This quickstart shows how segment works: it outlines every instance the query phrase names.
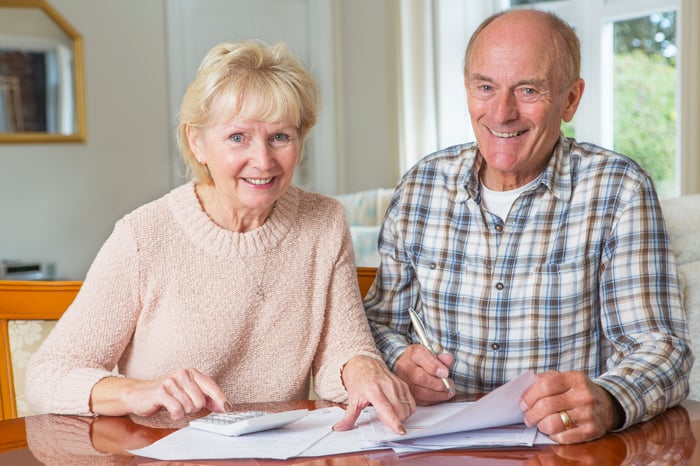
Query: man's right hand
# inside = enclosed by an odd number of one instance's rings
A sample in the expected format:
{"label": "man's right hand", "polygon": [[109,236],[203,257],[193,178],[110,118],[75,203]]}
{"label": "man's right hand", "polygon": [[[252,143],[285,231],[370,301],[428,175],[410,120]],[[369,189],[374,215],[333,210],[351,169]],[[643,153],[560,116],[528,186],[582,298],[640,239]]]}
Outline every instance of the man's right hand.
{"label": "man's right hand", "polygon": [[448,392],[441,378],[449,376],[449,368],[454,362],[454,356],[448,353],[441,353],[436,357],[427,349],[423,345],[414,344],[407,347],[406,351],[400,356],[395,365],[395,372],[398,377],[407,383],[415,400],[417,405],[427,405],[434,404],[451,399],[455,394],[453,382],[449,380],[452,390]]}

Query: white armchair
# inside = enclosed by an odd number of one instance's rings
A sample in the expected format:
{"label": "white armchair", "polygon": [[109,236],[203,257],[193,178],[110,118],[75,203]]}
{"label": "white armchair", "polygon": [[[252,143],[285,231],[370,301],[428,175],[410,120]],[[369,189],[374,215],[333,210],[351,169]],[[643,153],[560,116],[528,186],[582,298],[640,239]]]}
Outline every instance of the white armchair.
{"label": "white armchair", "polygon": [[335,196],[343,205],[345,209],[352,236],[356,259],[356,265],[363,267],[376,267],[379,263],[379,258],[377,250],[377,244],[380,226],[394,190],[392,189],[380,188]]}
{"label": "white armchair", "polygon": [[662,208],[676,258],[680,277],[684,292],[684,303],[688,325],[694,352],[697,360],[691,373],[689,399],[700,400],[700,242],[698,238],[700,230],[700,194],[695,194],[662,201]]}

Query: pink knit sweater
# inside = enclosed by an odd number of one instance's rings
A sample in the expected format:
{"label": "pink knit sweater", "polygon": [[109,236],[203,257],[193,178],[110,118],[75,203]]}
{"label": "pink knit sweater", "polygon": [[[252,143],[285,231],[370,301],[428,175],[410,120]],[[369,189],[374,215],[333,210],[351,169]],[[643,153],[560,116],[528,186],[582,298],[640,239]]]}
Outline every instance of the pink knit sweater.
{"label": "pink knit sweater", "polygon": [[340,379],[341,367],[353,356],[363,354],[379,358],[364,313],[356,277],[352,244],[342,206],[330,198],[291,187],[279,200],[264,226],[248,233],[235,233],[216,226],[201,208],[191,182],[121,218],[95,258],[78,296],[30,361],[27,371],[27,399],[32,409],[39,413],[88,414],[91,388],[101,379],[111,375],[116,364],[121,375],[141,379],[158,378],[178,368],[193,367],[213,378],[233,403],[306,399],[310,370],[315,374],[314,387],[322,398],[345,402],[347,396]]}

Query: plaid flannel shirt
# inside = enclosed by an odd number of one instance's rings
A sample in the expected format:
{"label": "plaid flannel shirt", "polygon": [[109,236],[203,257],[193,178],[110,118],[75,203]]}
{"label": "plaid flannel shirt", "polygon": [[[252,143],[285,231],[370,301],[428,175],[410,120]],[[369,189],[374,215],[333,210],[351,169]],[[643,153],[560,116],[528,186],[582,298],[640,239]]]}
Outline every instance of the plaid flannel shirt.
{"label": "plaid flannel shirt", "polygon": [[391,368],[408,345],[418,341],[411,329],[407,308],[414,307],[419,313],[433,342],[457,357],[450,374],[458,392],[486,393],[526,370],[581,370],[617,398],[626,414],[625,427],[651,417],[682,401],[688,394],[688,376],[694,359],[690,345],[676,267],[659,202],[651,180],[634,161],[617,153],[562,137],[538,182],[518,197],[505,220],[484,210],[480,204],[478,172],[482,161],[475,144],[457,145],[425,157],[401,179],[388,209],[379,238],[380,267],[374,284],[364,302],[375,341]]}

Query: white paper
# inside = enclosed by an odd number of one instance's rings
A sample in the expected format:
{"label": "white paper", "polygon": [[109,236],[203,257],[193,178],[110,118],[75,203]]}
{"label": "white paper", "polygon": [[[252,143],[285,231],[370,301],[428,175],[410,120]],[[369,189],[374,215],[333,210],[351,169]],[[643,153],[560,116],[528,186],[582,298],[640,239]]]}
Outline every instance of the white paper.
{"label": "white paper", "polygon": [[162,460],[189,460],[251,458],[284,459],[299,456],[306,450],[332,432],[332,426],[343,418],[344,410],[338,407],[332,407],[312,411],[305,417],[282,428],[235,437],[220,435],[188,427],[183,428],[144,448],[129,451],[135,455]]}
{"label": "white paper", "polygon": [[314,457],[336,455],[342,453],[348,453],[381,449],[387,449],[390,447],[366,441],[359,429],[356,428],[348,431],[338,432],[332,432],[321,439],[302,453],[300,456],[307,457]]}
{"label": "white paper", "polygon": [[408,449],[415,450],[438,450],[452,448],[501,447],[530,447],[534,445],[537,434],[537,427],[526,427],[524,424],[467,431],[428,437],[415,438],[399,442],[388,443],[398,454]]}
{"label": "white paper", "polygon": [[370,418],[369,423],[363,422],[360,427],[366,439],[371,442],[382,443],[397,441],[405,441],[411,439],[474,430],[505,426],[523,423],[523,413],[519,406],[521,395],[534,381],[534,371],[526,371],[519,376],[472,403],[446,403],[439,405],[424,407],[418,407],[416,413],[403,422],[408,434],[402,435],[396,434],[388,428],[375,416]]}

